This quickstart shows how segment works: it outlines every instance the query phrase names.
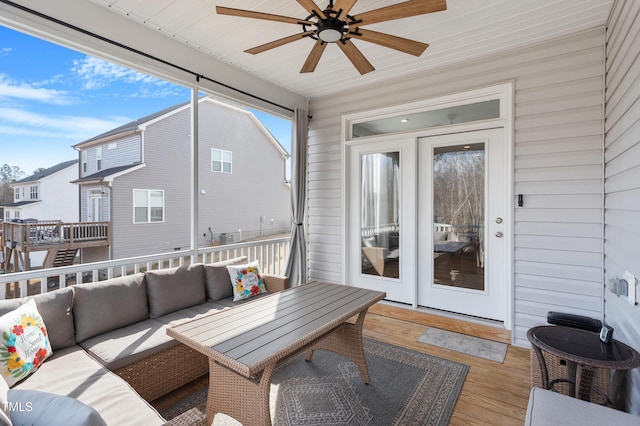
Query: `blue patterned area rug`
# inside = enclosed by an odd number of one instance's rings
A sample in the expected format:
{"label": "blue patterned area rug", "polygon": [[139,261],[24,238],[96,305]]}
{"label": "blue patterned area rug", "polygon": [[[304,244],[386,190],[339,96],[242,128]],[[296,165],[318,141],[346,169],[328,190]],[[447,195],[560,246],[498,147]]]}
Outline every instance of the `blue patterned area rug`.
{"label": "blue patterned area rug", "polygon": [[[306,362],[302,354],[279,367],[273,377],[270,396],[272,420],[277,425],[447,425],[468,371],[469,366],[455,362],[370,339],[364,338],[364,346],[372,384],[367,385],[362,382],[357,368],[354,364],[338,355],[325,351],[315,351],[311,362]],[[207,392],[206,387],[161,413],[166,419],[170,419],[194,406],[204,412]],[[239,424],[227,416],[217,415],[213,425],[235,425]]]}

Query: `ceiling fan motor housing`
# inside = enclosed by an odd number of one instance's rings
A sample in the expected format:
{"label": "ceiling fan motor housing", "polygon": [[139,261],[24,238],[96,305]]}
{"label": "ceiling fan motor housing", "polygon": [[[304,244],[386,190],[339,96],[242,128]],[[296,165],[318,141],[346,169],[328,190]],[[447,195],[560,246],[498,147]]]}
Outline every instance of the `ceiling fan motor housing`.
{"label": "ceiling fan motor housing", "polygon": [[333,17],[331,17],[324,19],[319,19],[316,25],[317,27],[317,35],[319,39],[325,42],[329,43],[333,43],[337,42],[342,39],[343,34],[346,32],[346,23],[343,21]]}

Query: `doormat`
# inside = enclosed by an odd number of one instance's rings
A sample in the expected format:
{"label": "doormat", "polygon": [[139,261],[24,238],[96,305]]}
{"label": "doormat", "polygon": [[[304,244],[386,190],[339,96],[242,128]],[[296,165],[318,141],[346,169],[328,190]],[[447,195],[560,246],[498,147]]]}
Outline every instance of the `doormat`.
{"label": "doormat", "polygon": [[[278,367],[272,379],[270,401],[273,425],[430,425],[447,426],[469,368],[467,365],[366,338],[363,342],[371,380],[369,386],[363,383],[357,366],[339,355],[323,350],[315,351],[311,362],[305,362],[303,353]],[[169,408],[160,412],[165,419],[170,419],[195,406],[204,413],[208,391],[205,387]],[[216,414],[213,426],[240,425],[233,418],[222,414]]]}
{"label": "doormat", "polygon": [[448,349],[489,360],[501,363],[503,364],[507,349],[507,344],[502,343],[450,331],[429,327],[418,339],[418,341],[424,343]]}

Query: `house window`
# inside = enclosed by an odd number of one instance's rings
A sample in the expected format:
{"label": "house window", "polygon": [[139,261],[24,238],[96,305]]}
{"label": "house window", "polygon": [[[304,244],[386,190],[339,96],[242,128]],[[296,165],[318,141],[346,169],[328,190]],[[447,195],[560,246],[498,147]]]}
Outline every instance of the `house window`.
{"label": "house window", "polygon": [[96,148],[96,169],[99,170],[97,171],[102,170],[102,157],[103,149],[101,146]]}
{"label": "house window", "polygon": [[30,199],[33,200],[37,200],[38,198],[38,186],[31,186],[30,189]]}
{"label": "house window", "polygon": [[164,222],[164,190],[155,190],[133,189],[134,223]]}
{"label": "house window", "polygon": [[82,151],[82,173],[86,173],[87,171],[87,166],[88,156],[87,151]]}
{"label": "house window", "polygon": [[232,152],[230,151],[212,148],[211,152],[212,164],[212,172],[228,173],[232,173]]}
{"label": "house window", "polygon": [[10,219],[10,211],[6,210],[5,213],[5,221],[9,221]]}
{"label": "house window", "polygon": [[20,213],[17,209],[14,213],[14,217],[15,219],[19,219],[20,217]]}
{"label": "house window", "polygon": [[20,188],[14,188],[14,201],[19,201],[20,199]]}

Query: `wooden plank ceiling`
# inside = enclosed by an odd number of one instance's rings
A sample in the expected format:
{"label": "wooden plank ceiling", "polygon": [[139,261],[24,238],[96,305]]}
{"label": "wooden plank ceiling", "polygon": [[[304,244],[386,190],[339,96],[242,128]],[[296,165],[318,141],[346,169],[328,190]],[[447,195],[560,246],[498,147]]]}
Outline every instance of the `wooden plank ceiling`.
{"label": "wooden plank ceiling", "polygon": [[[309,98],[357,89],[364,84],[380,83],[391,78],[398,78],[434,68],[491,54],[606,24],[606,20],[613,0],[447,0],[447,11],[368,25],[367,29],[428,43],[430,47],[419,57],[362,41],[353,42],[377,70],[361,76],[336,45],[327,46],[314,73],[299,74],[316,40],[305,38],[255,55],[247,54],[244,50],[301,32],[303,27],[294,24],[220,15],[215,13],[215,5],[287,16],[304,19],[309,13],[295,0],[91,0],[116,13],[149,27],[199,50]],[[351,15],[399,3],[401,0],[359,0],[351,10]],[[328,0],[316,1],[321,9],[328,5]]]}

